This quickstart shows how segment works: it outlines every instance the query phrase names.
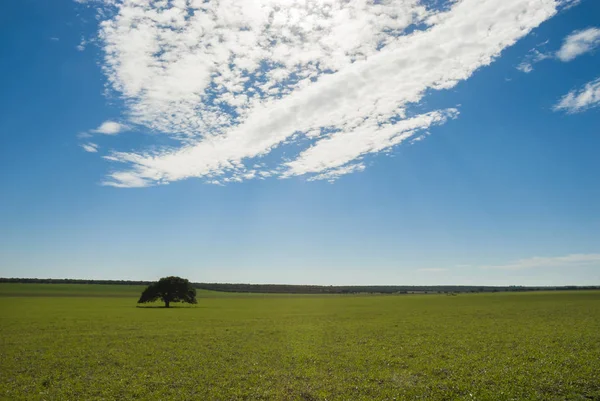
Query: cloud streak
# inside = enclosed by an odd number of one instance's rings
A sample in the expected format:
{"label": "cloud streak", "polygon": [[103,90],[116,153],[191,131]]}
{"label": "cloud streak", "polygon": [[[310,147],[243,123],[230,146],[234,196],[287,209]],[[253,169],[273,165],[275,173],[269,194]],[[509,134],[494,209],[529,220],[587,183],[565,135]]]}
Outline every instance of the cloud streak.
{"label": "cloud streak", "polygon": [[[556,13],[562,2],[551,0],[461,0],[443,9],[427,8],[416,0],[392,0],[379,4],[363,1],[341,2],[331,0],[282,2],[267,0],[254,2],[208,1],[139,2],[130,0],[105,3],[112,16],[101,23],[99,36],[105,53],[103,68],[111,88],[124,98],[130,122],[178,140],[181,146],[150,152],[111,152],[105,159],[126,165],[108,176],[104,184],[120,187],[142,187],[196,177],[215,183],[270,177],[286,178],[303,175],[310,180],[329,180],[366,169],[365,157],[390,150],[409,138],[419,138],[431,128],[458,117],[459,111],[451,104],[445,109],[414,112],[429,91],[445,90],[470,77],[476,70],[491,63],[505,49]],[[105,123],[94,132],[110,134],[115,132]]]}
{"label": "cloud streak", "polygon": [[116,135],[124,131],[126,131],[130,128],[128,126],[117,122],[111,121],[105,121],[97,128],[89,132],[102,134],[107,135]]}
{"label": "cloud streak", "polygon": [[416,270],[419,272],[430,273],[438,273],[448,271],[448,269],[446,268],[421,268]]}
{"label": "cloud streak", "polygon": [[575,89],[564,95],[554,107],[554,111],[564,111],[571,114],[582,112],[591,108],[600,106],[600,77],[595,80],[587,83],[581,89]]}
{"label": "cloud streak", "polygon": [[596,28],[590,28],[583,30],[574,32],[565,38],[561,47],[556,54],[557,58],[564,62],[568,62],[583,54],[593,51],[596,47],[600,46],[600,29]]}
{"label": "cloud streak", "polygon": [[554,257],[534,257],[525,259],[521,259],[507,264],[482,266],[482,269],[515,270],[533,269],[542,268],[570,268],[588,266],[593,266],[600,267],[600,254],[570,254],[570,255]]}
{"label": "cloud streak", "polygon": [[80,145],[86,152],[91,153],[96,153],[98,150],[98,145],[94,143],[86,143],[88,144],[84,144]]}

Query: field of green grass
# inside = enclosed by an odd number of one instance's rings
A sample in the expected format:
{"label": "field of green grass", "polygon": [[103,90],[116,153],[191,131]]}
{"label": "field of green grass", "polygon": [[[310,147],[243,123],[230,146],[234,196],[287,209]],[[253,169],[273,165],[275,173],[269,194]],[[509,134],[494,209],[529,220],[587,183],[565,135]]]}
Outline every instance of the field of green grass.
{"label": "field of green grass", "polygon": [[7,400],[456,400],[600,400],[600,291],[475,294],[454,296],[438,295],[358,296],[272,296],[199,292],[197,305],[171,308],[135,307],[142,287],[54,284],[1,284],[0,295],[0,399]]}

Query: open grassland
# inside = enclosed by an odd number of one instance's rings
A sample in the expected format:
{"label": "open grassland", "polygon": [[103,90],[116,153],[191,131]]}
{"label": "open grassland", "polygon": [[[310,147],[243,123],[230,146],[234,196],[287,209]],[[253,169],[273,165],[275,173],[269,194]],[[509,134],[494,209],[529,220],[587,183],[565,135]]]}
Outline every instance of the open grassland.
{"label": "open grassland", "polygon": [[389,400],[417,399],[440,400],[600,400],[600,291],[476,294],[453,296],[438,295],[400,296],[269,296],[199,292],[198,305],[167,309],[154,307],[135,308],[141,287],[76,285],[0,284],[0,399],[11,400]]}

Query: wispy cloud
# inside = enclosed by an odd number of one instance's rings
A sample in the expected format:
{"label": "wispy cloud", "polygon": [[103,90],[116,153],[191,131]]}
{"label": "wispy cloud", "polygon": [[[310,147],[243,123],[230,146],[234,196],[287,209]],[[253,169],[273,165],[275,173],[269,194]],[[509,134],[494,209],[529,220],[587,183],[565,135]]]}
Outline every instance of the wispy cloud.
{"label": "wispy cloud", "polygon": [[324,180],[331,182],[335,181],[338,178],[343,175],[352,173],[357,172],[364,171],[366,167],[363,163],[357,163],[355,164],[348,164],[342,167],[334,168],[327,171],[327,172],[316,175],[309,178],[309,181]]}
{"label": "wispy cloud", "polygon": [[541,51],[540,48],[542,48],[549,43],[546,41],[542,43],[535,48],[530,50],[529,52],[520,64],[516,68],[520,71],[525,73],[529,73],[533,71],[533,65],[542,61],[553,57],[552,54],[545,51]]}
{"label": "wispy cloud", "polygon": [[589,28],[584,30],[574,32],[565,38],[561,47],[556,54],[556,55],[561,61],[568,62],[583,54],[590,52],[600,45],[600,29],[596,28]]}
{"label": "wispy cloud", "polygon": [[587,83],[580,89],[574,89],[561,98],[559,102],[554,107],[554,111],[565,111],[568,113],[575,113],[582,112],[590,108],[596,107],[600,106],[600,77],[595,80]]}
{"label": "wispy cloud", "polygon": [[87,144],[82,144],[81,147],[87,152],[92,153],[96,153],[98,150],[98,145],[93,143],[85,143]]}
{"label": "wispy cloud", "polygon": [[416,131],[426,129],[435,124],[443,124],[447,119],[456,117],[459,112],[455,109],[450,109],[425,114],[401,121],[395,124],[388,124],[384,127],[378,126],[377,120],[368,120],[357,125],[350,130],[338,131],[325,138],[318,141],[315,145],[300,153],[294,161],[284,163],[286,170],[283,176],[302,175],[310,173],[319,173],[323,171],[333,171],[369,153],[376,153],[396,145],[413,136]]}
{"label": "wispy cloud", "polygon": [[112,121],[105,121],[97,128],[90,131],[90,132],[108,135],[116,135],[120,133],[129,129],[127,125]]}
{"label": "wispy cloud", "polygon": [[427,272],[431,273],[442,272],[449,270],[446,268],[421,268],[416,270],[419,272]]}
{"label": "wispy cloud", "polygon": [[[412,112],[429,91],[449,89],[495,59],[504,50],[554,14],[568,2],[551,0],[466,0],[448,3],[443,9],[429,8],[417,0],[392,0],[385,2],[291,1],[282,7],[279,1],[170,2],[166,8],[163,1],[136,2],[106,1],[111,17],[101,23],[99,37],[105,53],[103,67],[111,87],[124,98],[130,122],[179,140],[182,146],[150,152],[111,152],[106,159],[126,164],[125,169],[110,174],[104,184],[122,187],[155,185],[198,176],[212,183],[233,182],[256,178],[305,176],[309,179],[330,179],[366,169],[364,158],[390,149],[458,116],[455,104],[444,109]],[[285,147],[287,157],[282,159],[274,149]],[[408,31],[418,25],[422,30]]]}
{"label": "wispy cloud", "polygon": [[88,42],[87,41],[84,37],[82,37],[79,44],[76,47],[77,50],[80,51],[84,51],[86,47]]}
{"label": "wispy cloud", "polygon": [[[516,67],[520,72],[529,73],[533,71],[533,66],[541,61],[549,59],[557,59],[564,62],[568,62],[579,56],[592,51],[600,45],[600,29],[596,28],[587,28],[589,29],[575,31],[568,35],[563,41],[562,45],[559,50],[555,52],[551,52],[539,50],[549,43],[546,41],[535,48],[531,49],[520,64]],[[576,5],[573,2],[571,6]]]}
{"label": "wispy cloud", "polygon": [[519,64],[516,68],[518,70],[525,73],[529,73],[533,71],[533,66],[531,62],[527,61],[523,61],[523,62]]}
{"label": "wispy cloud", "polygon": [[570,254],[570,255],[554,257],[534,257],[525,259],[521,259],[507,264],[482,266],[483,269],[519,270],[525,269],[544,268],[569,268],[585,266],[595,266],[600,267],[600,254]]}

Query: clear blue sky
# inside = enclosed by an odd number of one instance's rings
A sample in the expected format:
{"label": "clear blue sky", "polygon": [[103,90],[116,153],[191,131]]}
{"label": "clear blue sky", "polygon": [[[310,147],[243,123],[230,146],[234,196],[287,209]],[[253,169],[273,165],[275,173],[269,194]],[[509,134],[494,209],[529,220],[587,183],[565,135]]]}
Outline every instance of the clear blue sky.
{"label": "clear blue sky", "polygon": [[248,2],[202,6],[192,1],[153,2],[141,8],[130,2],[20,0],[6,4],[0,16],[0,186],[0,277],[154,279],[166,275],[181,275],[194,281],[320,284],[600,285],[600,1],[466,0],[457,3],[393,1],[388,5],[351,3],[344,9],[333,2],[264,2],[262,8]]}

